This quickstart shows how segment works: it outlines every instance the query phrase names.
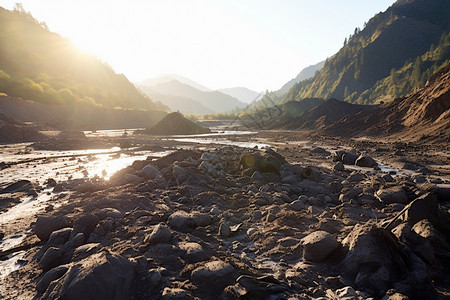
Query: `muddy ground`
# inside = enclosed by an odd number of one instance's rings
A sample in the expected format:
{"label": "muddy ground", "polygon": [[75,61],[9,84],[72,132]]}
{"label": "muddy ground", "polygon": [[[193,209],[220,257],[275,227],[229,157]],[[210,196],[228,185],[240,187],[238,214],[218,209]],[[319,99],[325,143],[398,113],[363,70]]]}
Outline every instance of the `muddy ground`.
{"label": "muddy ground", "polygon": [[[127,136],[96,138],[95,145],[118,146],[139,150],[168,151],[170,156],[142,158],[112,176],[89,176],[89,170],[77,169],[76,164],[86,165],[88,157],[67,158],[62,166],[51,165],[53,172],[36,174],[30,185],[1,194],[2,208],[0,231],[3,241],[20,234],[25,235],[0,253],[2,262],[10,260],[20,251],[20,257],[14,263],[16,270],[1,279],[0,297],[7,299],[314,299],[408,299],[444,299],[450,295],[449,260],[449,216],[450,150],[448,145],[421,145],[369,139],[340,139],[308,136],[297,132],[266,131],[250,135],[214,136],[221,144],[199,144],[165,137]],[[44,199],[25,217],[14,219],[6,213],[25,199],[35,199],[48,194],[49,199]],[[17,168],[31,169],[56,162],[50,159],[12,165],[2,170],[2,181]],[[274,150],[236,147],[240,142],[248,146],[269,144]],[[47,146],[55,150],[58,142]]]}

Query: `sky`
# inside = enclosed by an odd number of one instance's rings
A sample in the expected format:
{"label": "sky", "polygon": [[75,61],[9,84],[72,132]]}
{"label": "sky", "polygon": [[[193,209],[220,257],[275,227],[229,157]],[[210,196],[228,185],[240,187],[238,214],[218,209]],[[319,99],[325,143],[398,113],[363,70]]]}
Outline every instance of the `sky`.
{"label": "sky", "polygon": [[[285,83],[296,76],[302,69],[332,56],[342,47],[345,38],[354,32],[355,27],[363,28],[364,22],[393,4],[394,0],[228,0],[20,0],[23,5],[38,21],[46,23],[50,30],[70,39],[81,50],[91,53],[110,65],[117,73],[123,73],[130,81],[138,83],[146,79],[169,74],[179,74],[212,89],[235,87],[246,87],[256,91],[277,90]],[[11,10],[18,1],[0,0],[0,6]]]}

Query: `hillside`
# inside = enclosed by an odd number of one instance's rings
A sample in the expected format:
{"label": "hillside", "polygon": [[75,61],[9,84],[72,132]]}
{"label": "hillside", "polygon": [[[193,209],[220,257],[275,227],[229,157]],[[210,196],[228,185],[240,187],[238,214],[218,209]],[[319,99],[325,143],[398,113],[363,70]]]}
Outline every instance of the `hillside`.
{"label": "hillside", "polygon": [[145,130],[145,133],[155,135],[185,135],[200,134],[211,133],[210,129],[201,126],[185,118],[179,113],[176,112],[169,114],[154,126],[152,128]]}
{"label": "hillside", "polygon": [[260,95],[262,94],[244,87],[235,87],[233,88],[229,88],[219,89],[218,91],[231,96],[239,100],[244,103],[249,104],[260,99],[262,95]]}
{"label": "hillside", "polygon": [[[314,74],[322,68],[325,62],[325,60],[314,65],[309,66],[301,70],[298,75],[282,86],[279,90],[270,92],[268,91],[256,102],[251,104],[247,109],[248,112],[254,112],[266,108],[274,106],[281,103],[286,93],[290,90],[292,86],[301,81],[306,80],[314,76]],[[288,100],[284,102],[289,102]]]}
{"label": "hillside", "polygon": [[41,103],[5,96],[0,96],[0,111],[21,122],[32,122],[41,124],[45,126],[57,129],[62,129],[73,128],[85,130],[104,129],[143,128],[152,126],[165,117],[168,113],[160,111],[127,110],[90,106],[73,106]]}
{"label": "hillside", "polygon": [[193,87],[201,91],[212,91],[211,89],[200,84],[190,79],[180,75],[174,74],[168,74],[170,75],[159,76],[159,77],[147,79],[137,85],[144,86],[151,86],[149,87],[156,85],[169,82],[173,80],[176,80],[180,82]]}
{"label": "hillside", "polygon": [[361,135],[391,137],[412,141],[423,140],[421,141],[431,140],[435,142],[440,140],[448,143],[450,135],[450,63],[443,68],[431,77],[423,88],[412,94],[407,97],[397,99],[372,112],[363,112],[356,115],[344,119],[326,128],[323,132],[330,135],[349,136],[357,136]]}
{"label": "hillside", "polygon": [[450,58],[450,39],[449,35],[450,25],[448,17],[450,13],[450,2],[446,0],[399,0],[384,12],[378,14],[368,21],[363,31],[356,27],[354,34],[345,43],[339,52],[326,61],[322,70],[311,79],[303,81],[294,85],[283,100],[286,102],[308,97],[332,98],[343,99],[348,102],[364,104],[371,104],[378,100],[389,100],[395,97],[406,95],[423,84],[428,76],[445,64]]}
{"label": "hillside", "polygon": [[[241,108],[246,105],[237,99],[218,91],[202,91],[176,80],[172,80],[170,81],[157,84],[152,86],[148,86],[148,88],[161,94],[191,99],[202,104],[206,108],[216,113],[219,112],[225,112],[234,110],[237,108]],[[196,113],[201,114],[200,110],[198,109]],[[184,104],[179,104],[180,108]],[[154,98],[158,101],[160,99]],[[164,100],[162,97],[160,101]]]}
{"label": "hillside", "polygon": [[36,141],[43,138],[43,135],[39,133],[37,129],[30,125],[25,124],[3,113],[0,113],[0,143],[18,143]]}
{"label": "hillside", "polygon": [[297,83],[310,78],[314,76],[316,72],[321,70],[325,64],[325,60],[314,65],[309,66],[305,68],[294,78],[289,81],[285,84],[277,91],[276,90],[277,95],[283,95],[289,91],[292,86]]}
{"label": "hillside", "polygon": [[242,114],[240,117],[240,121],[246,126],[251,128],[266,129],[278,129],[291,127],[291,124],[295,122],[296,118],[305,112],[325,102],[323,99],[312,98],[310,99],[303,99],[300,101],[292,101],[264,109],[260,110],[253,114]]}
{"label": "hillside", "polygon": [[28,13],[22,9],[11,11],[6,10],[0,7],[0,93],[44,103],[66,105],[74,105],[133,108],[156,110],[169,110],[164,105],[152,102],[149,98],[138,91],[127,79],[124,75],[115,73],[109,66],[93,56],[82,52],[77,49],[67,40],[55,33],[50,32],[44,24],[40,24]]}
{"label": "hillside", "polygon": [[143,91],[147,95],[152,99],[156,99],[160,102],[169,107],[171,111],[178,111],[184,114],[209,114],[214,111],[206,107],[201,103],[195,100],[186,97],[173,95],[165,94],[160,93],[154,90],[150,87],[142,85],[137,85],[137,87]]}

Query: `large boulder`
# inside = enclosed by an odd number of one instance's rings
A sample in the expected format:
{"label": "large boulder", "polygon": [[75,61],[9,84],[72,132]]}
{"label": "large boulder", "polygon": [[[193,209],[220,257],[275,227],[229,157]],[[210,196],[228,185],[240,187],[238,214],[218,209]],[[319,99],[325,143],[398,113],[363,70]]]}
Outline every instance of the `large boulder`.
{"label": "large boulder", "polygon": [[387,204],[399,203],[403,204],[407,204],[409,201],[408,197],[405,191],[402,187],[398,186],[387,188],[386,188],[378,190],[375,194],[375,197],[381,202],[383,202]]}
{"label": "large boulder", "polygon": [[69,223],[68,219],[64,216],[39,216],[34,226],[33,230],[40,240],[48,240],[48,239],[52,232],[63,228],[68,227]]}
{"label": "large boulder", "polygon": [[88,300],[109,299],[130,299],[130,287],[134,277],[134,264],[121,256],[102,253],[98,253],[70,266],[68,270],[57,280],[51,281],[41,299],[62,299],[73,300],[84,299]]}
{"label": "large boulder", "polygon": [[342,263],[343,276],[352,281],[354,287],[374,297],[382,297],[388,290],[393,288],[406,295],[421,298],[433,298],[436,293],[431,283],[427,269],[426,264],[419,258],[407,247],[403,244],[399,242],[392,232],[369,223],[370,224],[356,225],[353,230],[343,241],[343,245],[348,248],[348,252]]}
{"label": "large boulder", "polygon": [[316,231],[303,238],[301,241],[303,245],[303,259],[318,262],[322,261],[339,246],[339,242],[329,233],[325,231]]}
{"label": "large boulder", "polygon": [[374,167],[378,165],[373,158],[367,155],[363,154],[362,154],[356,159],[355,164],[356,165],[362,167]]}
{"label": "large boulder", "polygon": [[158,224],[153,230],[151,234],[145,239],[145,242],[149,244],[165,243],[169,242],[170,238],[171,238],[172,234],[171,230],[167,227],[161,224]]}
{"label": "large boulder", "polygon": [[181,231],[187,231],[192,228],[195,228],[197,225],[193,217],[188,213],[184,211],[180,210],[175,212],[169,216],[168,221],[169,226],[174,229]]}
{"label": "large boulder", "polygon": [[217,260],[208,262],[192,271],[191,276],[192,282],[198,285],[204,285],[206,286],[219,284],[225,286],[233,281],[233,276],[234,268],[229,264],[220,260]]}

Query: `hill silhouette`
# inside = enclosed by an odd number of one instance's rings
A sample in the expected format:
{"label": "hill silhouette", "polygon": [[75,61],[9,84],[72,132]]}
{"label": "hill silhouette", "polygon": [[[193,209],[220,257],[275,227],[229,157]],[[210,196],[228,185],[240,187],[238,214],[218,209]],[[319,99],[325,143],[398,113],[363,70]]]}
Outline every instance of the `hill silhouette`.
{"label": "hill silhouette", "polygon": [[67,40],[55,33],[49,31],[44,24],[39,23],[28,13],[20,5],[18,10],[10,11],[0,7],[0,93],[44,103],[66,105],[102,106],[111,108],[115,107],[156,110],[169,110],[166,106],[151,101],[150,98],[139,92],[127,79],[124,75],[115,73],[112,68],[93,56],[82,52],[76,48]]}
{"label": "hill silhouette", "polygon": [[177,112],[169,114],[154,126],[151,128],[144,131],[148,134],[159,135],[187,135],[198,134],[211,133],[210,129],[201,126],[183,117],[183,115]]}
{"label": "hill silhouette", "polygon": [[[192,106],[191,110],[196,111],[197,114],[201,113],[206,108],[216,113],[219,112],[226,112],[231,111],[237,108],[241,108],[245,106],[245,104],[235,98],[218,91],[201,91],[189,85],[176,80],[171,80],[171,81],[159,83],[155,85],[145,87],[141,86],[139,87],[150,94],[154,91],[161,94],[172,96],[172,99],[178,99],[179,103],[177,107],[183,107],[184,105],[182,102],[187,98],[193,100],[190,102]],[[203,106],[196,108],[195,104],[199,103]],[[160,98],[160,102],[164,100],[164,98]]]}

